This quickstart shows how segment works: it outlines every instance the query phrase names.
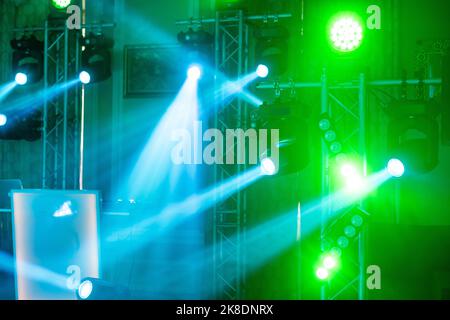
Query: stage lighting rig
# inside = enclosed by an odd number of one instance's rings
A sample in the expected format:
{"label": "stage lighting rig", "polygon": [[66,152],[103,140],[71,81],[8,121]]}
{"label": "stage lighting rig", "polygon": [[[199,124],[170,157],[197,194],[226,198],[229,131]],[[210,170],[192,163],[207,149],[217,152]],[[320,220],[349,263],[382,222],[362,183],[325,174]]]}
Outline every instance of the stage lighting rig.
{"label": "stage lighting rig", "polygon": [[409,170],[416,172],[429,172],[437,166],[439,158],[439,125],[437,121],[437,117],[439,113],[439,107],[434,100],[429,101],[417,100],[405,100],[392,103],[387,109],[390,119],[388,126],[388,150],[390,158],[400,159],[407,166]]}
{"label": "stage lighting rig", "polygon": [[107,38],[102,34],[98,34],[90,33],[87,37],[82,39],[82,46],[85,48],[81,56],[81,66],[79,76],[81,82],[85,84],[100,82],[106,80],[111,77],[112,73],[111,68],[111,49],[113,48],[114,44],[113,40]]}
{"label": "stage lighting rig", "polygon": [[272,25],[265,25],[260,27],[255,30],[255,37],[257,40],[255,51],[256,61],[256,65],[263,65],[267,67],[270,74],[275,77],[282,75],[287,71],[289,58],[287,57],[289,48],[288,42],[289,38],[289,31],[283,26],[276,24]]}
{"label": "stage lighting rig", "polygon": [[328,227],[328,229],[326,241],[322,242],[326,245],[322,249],[322,253],[316,266],[316,276],[320,281],[327,280],[339,270],[341,262],[344,252],[352,246],[356,240],[358,235],[370,217],[369,213],[357,205],[344,212]]}
{"label": "stage lighting rig", "polygon": [[180,44],[184,47],[185,51],[184,55],[182,59],[186,64],[189,69],[193,65],[201,66],[205,66],[209,64],[212,64],[214,36],[208,32],[200,28],[201,29],[194,30],[193,28],[189,28],[186,32],[183,31],[179,33],[177,37]]}
{"label": "stage lighting rig", "polygon": [[[298,172],[302,170],[309,164],[310,156],[308,133],[308,122],[304,119],[308,116],[303,110],[299,101],[291,99],[285,101],[279,98],[273,102],[266,102],[257,110],[252,115],[252,127],[260,129],[267,129],[269,134],[272,129],[279,130],[279,141],[276,146],[279,157],[279,166],[273,173],[272,170],[268,170],[272,175],[276,173],[287,174]],[[264,150],[259,150],[262,154],[263,159],[269,158],[274,154],[274,150],[270,150],[272,154],[266,154]],[[262,167],[270,167],[270,163],[263,164],[261,161]]]}
{"label": "stage lighting rig", "polygon": [[37,40],[35,36],[31,36],[27,37],[25,36],[19,39],[13,39],[11,42],[11,46],[13,50],[12,67],[16,83],[20,85],[30,84],[39,82],[43,76],[43,55],[44,45],[42,41]]}

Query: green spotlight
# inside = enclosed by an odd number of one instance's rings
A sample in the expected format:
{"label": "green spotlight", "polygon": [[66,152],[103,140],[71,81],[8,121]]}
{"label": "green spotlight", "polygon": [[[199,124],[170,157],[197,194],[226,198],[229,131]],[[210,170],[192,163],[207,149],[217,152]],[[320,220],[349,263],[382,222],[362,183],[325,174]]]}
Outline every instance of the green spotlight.
{"label": "green spotlight", "polygon": [[362,226],[364,222],[364,220],[360,215],[356,215],[352,217],[351,222],[353,226],[358,227],[358,228]]}
{"label": "green spotlight", "polygon": [[356,230],[354,226],[347,226],[346,228],[345,226],[344,233],[348,238],[352,238],[356,236]]}
{"label": "green spotlight", "polygon": [[344,236],[342,236],[338,238],[337,243],[339,247],[344,249],[348,247],[350,243],[348,238]]}
{"label": "green spotlight", "polygon": [[59,10],[64,9],[65,9],[71,4],[71,0],[52,0],[52,4],[55,8]]}
{"label": "green spotlight", "polygon": [[330,274],[329,270],[327,268],[323,267],[318,267],[316,271],[316,277],[320,280],[325,280],[329,278]]}
{"label": "green spotlight", "polygon": [[353,14],[346,14],[340,16],[332,23],[330,31],[330,39],[333,47],[337,50],[341,52],[350,52],[355,50],[361,45],[363,38],[363,28],[362,24],[357,16]]}
{"label": "green spotlight", "polygon": [[323,259],[323,265],[326,269],[330,270],[335,269],[338,265],[338,259],[337,255],[330,253],[328,254],[326,254]]}
{"label": "green spotlight", "polygon": [[346,177],[351,177],[357,175],[357,170],[354,165],[353,165],[349,163],[344,163],[340,168],[340,172],[343,177],[348,178]]}

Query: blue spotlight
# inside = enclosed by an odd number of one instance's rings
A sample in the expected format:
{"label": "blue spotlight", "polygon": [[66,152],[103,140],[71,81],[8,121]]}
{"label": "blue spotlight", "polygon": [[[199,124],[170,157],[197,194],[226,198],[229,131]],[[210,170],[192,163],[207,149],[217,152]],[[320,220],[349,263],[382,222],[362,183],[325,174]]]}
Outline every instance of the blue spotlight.
{"label": "blue spotlight", "polygon": [[78,300],[125,300],[130,298],[130,293],[128,288],[121,286],[116,285],[100,279],[92,278],[86,278],[81,281],[76,292]]}
{"label": "blue spotlight", "polygon": [[2,114],[0,114],[0,127],[5,126],[8,120],[6,115]]}
{"label": "blue spotlight", "polygon": [[267,77],[269,73],[269,68],[265,65],[262,64],[258,65],[256,72],[257,76],[261,78],[265,78]]}
{"label": "blue spotlight", "polygon": [[15,79],[16,83],[19,85],[25,85],[28,81],[28,76],[24,73],[20,72],[16,74]]}
{"label": "blue spotlight", "polygon": [[91,294],[93,290],[93,285],[91,280],[87,279],[83,281],[82,281],[78,288],[78,291],[77,291],[79,299],[84,300],[88,299]]}
{"label": "blue spotlight", "polygon": [[393,159],[389,160],[387,167],[388,172],[391,176],[399,178],[400,177],[404,175],[405,169],[404,165],[401,160],[396,159]]}
{"label": "blue spotlight", "polygon": [[276,168],[275,164],[272,159],[268,158],[265,158],[261,160],[261,166],[260,164],[261,172],[262,174],[267,175],[274,175],[276,172]]}
{"label": "blue spotlight", "polygon": [[202,74],[202,70],[200,66],[198,65],[193,65],[189,67],[187,74],[188,78],[194,80],[198,80],[201,78]]}
{"label": "blue spotlight", "polygon": [[84,84],[89,84],[91,80],[91,78],[90,74],[86,71],[81,71],[83,72],[80,72],[79,76],[79,80]]}

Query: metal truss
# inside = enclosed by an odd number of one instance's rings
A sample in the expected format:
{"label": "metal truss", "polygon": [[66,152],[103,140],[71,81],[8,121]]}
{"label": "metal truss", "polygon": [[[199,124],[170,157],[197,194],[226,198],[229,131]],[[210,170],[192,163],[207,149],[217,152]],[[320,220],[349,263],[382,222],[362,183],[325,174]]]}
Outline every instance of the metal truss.
{"label": "metal truss", "polygon": [[80,55],[79,36],[78,32],[69,31],[66,27],[62,28],[51,28],[46,20],[44,31],[44,81],[45,91],[50,94],[56,90],[62,92],[53,98],[48,98],[44,103],[43,150],[42,187],[54,189],[76,189],[78,185],[79,141],[79,115],[80,93],[79,86],[67,86],[69,82],[75,79],[78,68]]}
{"label": "metal truss", "polygon": [[[322,112],[327,113],[334,122],[335,128],[340,135],[340,140],[346,148],[347,152],[357,154],[360,159],[364,176],[367,176],[366,135],[365,113],[367,109],[366,86],[365,74],[360,74],[359,79],[348,83],[338,84],[332,87],[329,86],[326,71],[325,69],[322,76]],[[365,286],[364,249],[364,230],[362,230],[355,241],[359,241],[356,246],[351,246],[343,253],[349,262],[346,266],[346,272],[339,273],[335,276],[340,277],[339,281],[329,281],[322,290],[322,299],[339,299],[341,295],[345,294],[345,297],[350,298],[364,299]],[[324,182],[322,195],[324,199],[333,193],[338,189],[330,178],[330,155],[325,145],[322,149],[323,169],[322,173],[325,178]],[[323,208],[321,237],[323,242],[333,227],[333,222],[329,218],[335,210],[331,204]],[[337,286],[333,285],[338,282]],[[360,205],[364,205],[361,201]]]}
{"label": "metal truss", "polygon": [[[359,79],[340,83],[329,81],[325,68],[320,82],[263,83],[259,85],[257,89],[273,89],[277,95],[283,90],[297,90],[301,89],[316,90],[321,90],[321,112],[328,114],[333,121],[336,129],[341,135],[340,139],[350,153],[357,154],[361,162],[364,176],[367,175],[366,121],[366,113],[368,109],[368,96],[372,88],[426,85],[432,87],[442,84],[442,79],[423,79],[385,80],[367,81],[365,74],[360,74]],[[347,272],[336,274],[335,280],[331,280],[321,287],[321,298],[333,300],[342,298],[349,299],[365,299],[366,286],[365,245],[365,233],[363,229],[351,249],[342,253],[349,258],[350,263],[346,268]],[[334,210],[332,204],[325,200],[330,195],[337,189],[330,178],[330,166],[331,158],[327,146],[323,142],[322,149],[322,196],[323,200],[321,222],[321,238],[324,243],[336,222],[329,219],[330,215]],[[363,199],[357,205],[364,207]]]}
{"label": "metal truss", "polygon": [[[224,201],[216,203],[213,212],[214,270],[214,290],[215,294],[221,293],[225,298],[234,300],[242,297],[242,283],[245,271],[245,256],[243,245],[245,238],[246,206],[246,193],[243,189]],[[248,72],[248,27],[244,19],[243,11],[233,11],[231,12],[217,12],[215,21],[215,58],[217,71],[217,80],[225,76],[231,79],[238,79]],[[215,127],[223,132],[227,129],[241,128],[245,130],[247,126],[247,105],[238,97],[234,97],[231,101],[224,103],[225,99],[219,98],[218,111],[215,115],[214,123]],[[224,181],[240,174],[245,170],[245,165],[232,166],[228,165],[216,165],[214,175],[214,182],[216,186]],[[219,91],[221,85],[220,80],[217,87]],[[241,186],[236,186],[239,191]],[[226,150],[227,153],[234,150]]]}
{"label": "metal truss", "polygon": [[[213,219],[212,226],[214,250],[213,255],[213,272],[214,276],[213,289],[213,294],[228,299],[238,299],[244,297],[243,281],[245,277],[245,241],[247,202],[246,192],[239,185],[235,187],[240,191],[223,201],[216,201],[213,211]],[[213,24],[215,29],[215,56],[217,88],[220,92],[221,81],[224,77],[235,80],[248,73],[249,49],[249,22],[255,21],[270,22],[277,22],[281,19],[292,17],[290,13],[247,16],[240,10],[216,12],[216,17],[208,19],[193,19],[176,21],[177,25],[200,25]],[[219,97],[217,101],[218,105],[214,120],[214,127],[222,131],[239,128],[246,130],[249,125],[249,120],[247,104],[238,96],[234,96],[232,100]],[[216,165],[214,169],[214,184],[217,185],[244,172],[248,168],[244,165]],[[222,199],[222,195],[218,194],[216,199]]]}

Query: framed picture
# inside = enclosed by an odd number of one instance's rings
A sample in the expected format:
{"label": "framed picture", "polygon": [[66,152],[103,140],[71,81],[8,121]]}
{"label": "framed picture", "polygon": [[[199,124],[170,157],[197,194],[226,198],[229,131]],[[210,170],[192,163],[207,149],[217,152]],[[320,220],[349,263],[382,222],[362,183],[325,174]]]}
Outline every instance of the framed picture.
{"label": "framed picture", "polygon": [[124,94],[126,98],[171,94],[176,93],[179,89],[185,77],[183,73],[183,68],[179,68],[183,59],[181,46],[177,45],[163,46],[147,45],[141,46],[126,46],[125,51]]}

